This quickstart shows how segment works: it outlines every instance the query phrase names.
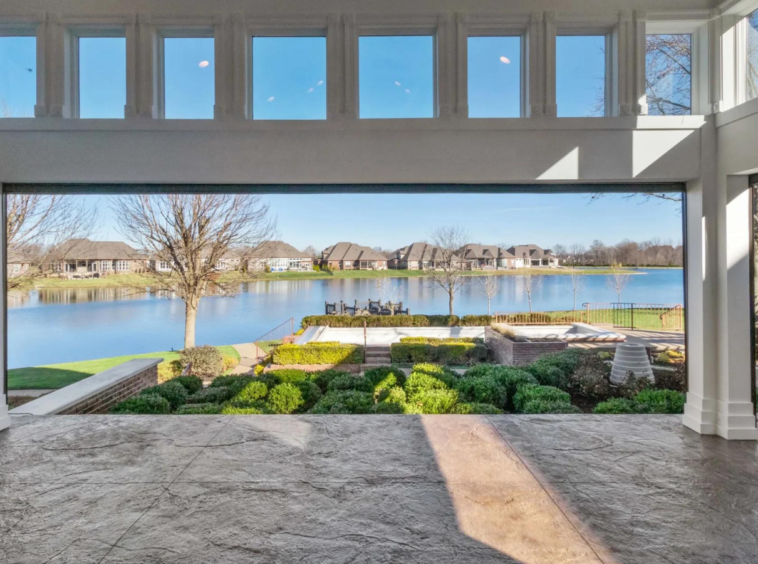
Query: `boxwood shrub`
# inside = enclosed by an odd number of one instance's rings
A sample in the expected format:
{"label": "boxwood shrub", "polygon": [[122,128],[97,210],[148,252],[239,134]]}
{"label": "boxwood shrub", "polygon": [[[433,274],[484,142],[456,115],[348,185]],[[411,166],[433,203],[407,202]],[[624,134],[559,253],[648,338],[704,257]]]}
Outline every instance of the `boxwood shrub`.
{"label": "boxwood shrub", "polygon": [[568,349],[560,353],[549,354],[542,357],[525,368],[529,372],[543,385],[557,387],[564,390],[569,387],[569,378],[579,366],[585,353],[577,349]]}
{"label": "boxwood shrub", "polygon": [[405,403],[384,402],[380,402],[372,406],[372,413],[379,414],[402,414],[406,412]]}
{"label": "boxwood shrub", "polygon": [[600,414],[628,414],[647,413],[649,409],[647,405],[637,403],[636,401],[626,398],[611,398],[603,402],[598,403],[594,408],[593,413]]}
{"label": "boxwood shrub", "polygon": [[188,404],[209,403],[221,403],[231,398],[235,393],[231,386],[221,386],[217,387],[211,387],[205,388],[196,393],[189,396],[186,401]]}
{"label": "boxwood shrub", "polygon": [[268,388],[264,382],[254,380],[247,383],[240,391],[236,393],[230,401],[240,407],[246,404],[251,404],[256,401],[264,399],[268,393]]}
{"label": "boxwood shrub", "polygon": [[189,395],[185,387],[177,382],[169,381],[155,386],[146,388],[141,391],[139,395],[157,395],[166,399],[169,403],[173,411],[180,406],[185,404]]}
{"label": "boxwood shrub", "polygon": [[372,411],[374,404],[372,394],[353,390],[342,390],[340,391],[330,391],[323,396],[310,411],[310,413],[317,414],[366,414]]}
{"label": "boxwood shrub", "polygon": [[405,373],[400,368],[393,366],[383,366],[374,368],[365,371],[363,377],[373,385],[374,392],[378,392],[384,390],[403,385],[406,379]]}
{"label": "boxwood shrub", "polygon": [[453,385],[454,381],[445,374],[432,375],[413,371],[404,384],[404,390],[409,401],[415,401],[417,396],[425,392],[433,390],[440,390],[449,389]]}
{"label": "boxwood shrub", "polygon": [[329,391],[351,390],[355,390],[369,393],[373,393],[374,387],[371,381],[359,376],[345,375],[332,379],[329,383],[327,389]]}
{"label": "boxwood shrub", "polygon": [[685,394],[674,390],[648,389],[644,389],[633,399],[638,403],[648,406],[649,412],[654,413],[679,414],[683,413],[685,401]]}
{"label": "boxwood shrub", "polygon": [[537,401],[548,404],[560,403],[571,404],[571,399],[569,394],[555,387],[539,385],[530,385],[526,384],[519,387],[513,399],[513,405],[516,412],[523,414],[527,403]]}
{"label": "boxwood shrub", "polygon": [[579,408],[567,402],[557,401],[547,401],[545,400],[538,399],[527,402],[523,407],[521,413],[526,414],[566,414],[579,413],[581,412]]}
{"label": "boxwood shrub", "polygon": [[266,374],[271,374],[277,379],[279,383],[303,381],[308,379],[309,375],[306,371],[297,369],[279,369],[270,371]]}
{"label": "boxwood shrub", "polygon": [[276,348],[274,352],[274,363],[282,365],[347,364],[359,364],[363,362],[363,347],[356,345],[345,344],[324,346],[307,344],[303,345],[285,344]]}
{"label": "boxwood shrub", "polygon": [[111,413],[118,414],[167,414],[171,412],[171,406],[168,400],[161,396],[154,394],[148,394],[131,397],[117,404],[111,409]]}
{"label": "boxwood shrub", "polygon": [[458,401],[458,391],[450,389],[430,389],[418,393],[414,395],[411,401],[420,407],[423,414],[444,414],[451,413],[455,407]]}
{"label": "boxwood shrub", "polygon": [[323,393],[326,393],[329,384],[333,379],[345,376],[350,376],[351,373],[334,369],[329,369],[311,373],[310,376],[311,380],[320,388]]}
{"label": "boxwood shrub", "polygon": [[455,407],[452,413],[457,414],[501,414],[504,412],[493,405],[484,403],[458,403]]}
{"label": "boxwood shrub", "polygon": [[301,412],[304,412],[312,408],[322,397],[322,393],[319,387],[313,381],[299,381],[291,383],[300,390],[303,399],[303,403],[297,410]]}
{"label": "boxwood shrub", "polygon": [[172,379],[171,381],[181,384],[187,390],[188,394],[192,394],[196,393],[202,389],[203,385],[202,379],[198,377],[194,376],[179,376]]}
{"label": "boxwood shrub", "polygon": [[301,391],[294,383],[283,383],[274,387],[268,394],[267,404],[275,413],[282,414],[288,414],[293,413],[299,409],[305,402]]}
{"label": "boxwood shrub", "polygon": [[485,361],[487,357],[487,349],[484,344],[471,342],[450,342],[445,339],[438,342],[420,343],[406,342],[394,343],[390,346],[391,362],[399,363],[436,362],[449,365],[461,365],[472,364]]}
{"label": "boxwood shrub", "polygon": [[204,403],[200,404],[187,404],[179,407],[175,412],[175,414],[182,415],[193,415],[198,414],[202,415],[211,414],[219,414],[222,410],[222,405],[215,403]]}
{"label": "boxwood shrub", "polygon": [[185,349],[180,352],[180,360],[181,366],[185,369],[191,362],[190,374],[195,376],[206,377],[213,377],[222,374],[224,370],[223,356],[214,346],[202,346]]}
{"label": "boxwood shrub", "polygon": [[276,413],[265,404],[258,404],[253,406],[239,407],[229,404],[225,404],[220,413],[227,415],[252,415],[273,414]]}
{"label": "boxwood shrub", "polygon": [[491,376],[486,376],[471,378],[461,378],[455,384],[455,388],[463,401],[476,403],[491,404],[503,410],[507,404],[508,396],[506,387],[497,379]]}

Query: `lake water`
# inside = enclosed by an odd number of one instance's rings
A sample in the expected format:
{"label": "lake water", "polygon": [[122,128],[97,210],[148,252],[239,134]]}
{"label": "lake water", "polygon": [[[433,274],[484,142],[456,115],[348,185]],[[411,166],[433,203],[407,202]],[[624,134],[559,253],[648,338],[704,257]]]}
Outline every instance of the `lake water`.
{"label": "lake water", "polygon": [[[184,307],[181,301],[121,288],[41,290],[10,298],[8,315],[9,367],[12,368],[182,348],[183,342]],[[324,302],[376,299],[380,296],[374,279],[330,279],[326,280],[285,280],[256,282],[241,285],[240,293],[232,298],[206,297],[201,300],[197,324],[197,344],[218,345],[250,342],[293,316],[298,324],[303,315],[324,314]],[[683,271],[679,269],[650,269],[633,276],[622,296],[622,301],[669,304],[683,303]],[[385,292],[385,299],[402,300],[413,314],[447,314],[447,294],[426,278],[391,278],[391,289]],[[570,277],[544,276],[542,286],[533,293],[533,310],[540,311],[571,309],[573,305]],[[492,301],[492,312],[520,312],[529,310],[523,277],[517,276],[502,276],[500,293]],[[456,295],[455,310],[456,315],[487,313],[486,294],[478,281],[472,277]],[[577,302],[616,302],[616,294],[608,285],[606,275],[584,276],[584,285]]]}

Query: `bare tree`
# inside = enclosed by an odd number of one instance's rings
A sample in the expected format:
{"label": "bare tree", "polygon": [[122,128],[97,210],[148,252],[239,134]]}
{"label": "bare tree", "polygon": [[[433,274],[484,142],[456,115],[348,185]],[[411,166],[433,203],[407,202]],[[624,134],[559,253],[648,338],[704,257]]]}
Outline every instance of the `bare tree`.
{"label": "bare tree", "polygon": [[576,311],[577,307],[577,299],[578,295],[584,287],[586,279],[584,274],[577,270],[572,268],[569,274],[571,285],[571,289],[573,296],[573,310]]}
{"label": "bare tree", "polygon": [[[226,296],[236,294],[239,284],[221,282],[216,271],[216,263],[232,248],[245,247],[254,248],[273,237],[276,222],[271,218],[268,204],[258,195],[242,194],[184,194],[179,195],[135,195],[112,197],[111,202],[121,233],[136,245],[148,260],[148,271],[156,282],[156,288],[183,300],[185,304],[185,324],[184,347],[194,347],[197,312],[201,298],[207,294]],[[168,268],[166,272],[158,266],[162,263]]]}
{"label": "bare tree", "polygon": [[449,301],[449,315],[454,315],[454,300],[455,294],[466,281],[463,271],[463,262],[456,253],[468,243],[468,233],[459,226],[438,227],[431,235],[432,244],[438,248],[435,256],[436,268],[428,271],[433,282],[443,288],[448,295]]}
{"label": "bare tree", "polygon": [[383,277],[375,279],[375,287],[378,293],[379,301],[382,302],[387,302],[391,301],[395,303],[399,302],[399,287],[393,283],[393,279],[389,277]]}
{"label": "bare tree", "polygon": [[533,274],[527,269],[523,276],[524,280],[524,289],[528,298],[529,310],[530,316],[532,312],[532,301],[533,293],[537,291],[542,285],[544,279],[544,275]]}
{"label": "bare tree", "polygon": [[9,262],[16,261],[28,262],[30,266],[29,270],[7,279],[7,289],[14,289],[28,284],[38,277],[43,275],[54,255],[58,258],[66,258],[58,256],[61,245],[68,240],[86,237],[94,227],[92,219],[92,210],[88,208],[81,197],[56,195],[24,194],[7,194],[6,199],[6,237]]}
{"label": "bare tree", "polygon": [[476,277],[481,284],[487,298],[487,315],[491,315],[491,301],[500,291],[500,277],[491,273],[484,274],[486,275]]}
{"label": "bare tree", "polygon": [[318,257],[318,254],[315,248],[311,245],[310,245],[303,249],[303,253],[314,259]]}
{"label": "bare tree", "polygon": [[617,294],[617,302],[621,304],[621,296],[623,291],[627,286],[631,280],[631,275],[623,270],[621,264],[615,263],[611,266],[611,272],[606,280],[607,285]]}

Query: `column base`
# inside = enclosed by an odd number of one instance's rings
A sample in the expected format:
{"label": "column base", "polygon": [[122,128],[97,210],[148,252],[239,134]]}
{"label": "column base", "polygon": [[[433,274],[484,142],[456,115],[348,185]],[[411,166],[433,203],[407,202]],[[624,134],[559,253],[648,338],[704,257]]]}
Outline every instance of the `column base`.
{"label": "column base", "polygon": [[716,401],[705,399],[689,391],[686,396],[687,400],[684,409],[684,413],[682,421],[685,426],[700,434],[709,435],[716,434]]}
{"label": "column base", "polygon": [[0,431],[1,431],[10,427],[10,418],[9,413],[6,396],[4,395],[0,395]]}
{"label": "column base", "polygon": [[758,440],[758,428],[756,425],[756,416],[752,402],[729,402],[719,401],[718,408],[716,426],[716,434],[726,439],[733,440]]}

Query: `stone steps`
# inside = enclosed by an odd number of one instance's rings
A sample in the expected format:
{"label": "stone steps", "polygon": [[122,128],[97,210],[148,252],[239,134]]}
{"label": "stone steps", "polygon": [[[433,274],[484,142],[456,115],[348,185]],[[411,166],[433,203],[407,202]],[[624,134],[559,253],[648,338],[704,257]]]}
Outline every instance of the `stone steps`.
{"label": "stone steps", "polygon": [[365,352],[365,363],[372,365],[386,365],[391,363],[390,346],[388,345],[371,345],[366,347]]}

